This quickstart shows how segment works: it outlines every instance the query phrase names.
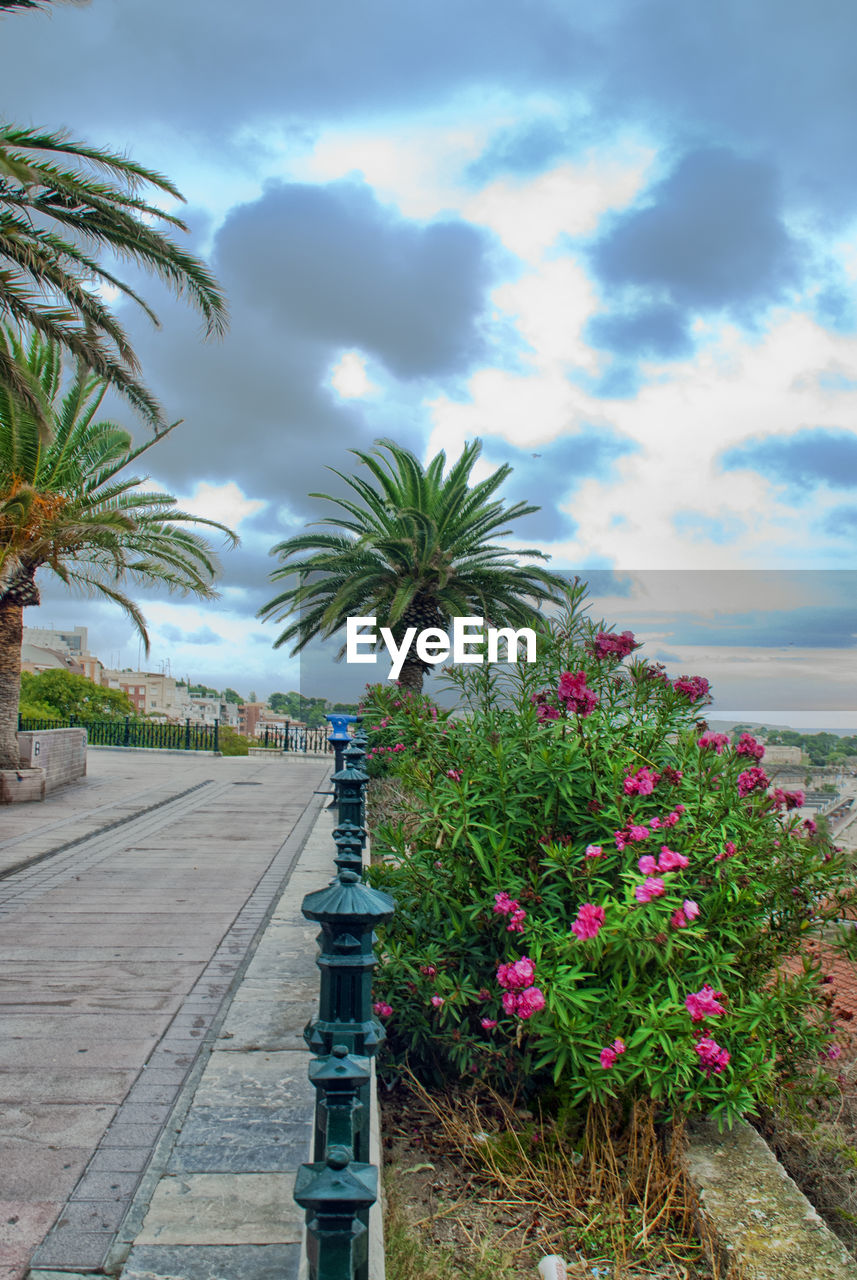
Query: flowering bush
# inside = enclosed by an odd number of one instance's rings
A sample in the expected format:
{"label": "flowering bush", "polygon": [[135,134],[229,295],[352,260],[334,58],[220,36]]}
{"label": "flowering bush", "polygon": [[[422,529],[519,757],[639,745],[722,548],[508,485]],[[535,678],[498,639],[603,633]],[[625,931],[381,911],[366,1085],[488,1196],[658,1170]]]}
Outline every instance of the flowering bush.
{"label": "flowering bush", "polygon": [[[428,1076],[455,1072],[503,1086],[555,1081],[569,1099],[649,1096],[677,1110],[705,1109],[727,1124],[785,1083],[822,1084],[833,1027],[820,993],[818,962],[800,948],[803,940],[839,914],[847,895],[843,860],[784,802],[764,790],[761,745],[745,735],[735,748],[698,718],[708,699],[708,682],[696,676],[670,680],[661,666],[638,660],[630,632],[615,638],[575,610],[539,637],[539,661],[514,668],[474,667],[449,672],[467,704],[463,715],[431,714],[424,698],[371,708],[368,721],[407,745],[394,766],[411,793],[411,822],[375,832],[372,882],[396,896],[397,912],[380,933],[375,999],[384,1005],[389,1051]],[[798,969],[781,962],[801,952]]]}

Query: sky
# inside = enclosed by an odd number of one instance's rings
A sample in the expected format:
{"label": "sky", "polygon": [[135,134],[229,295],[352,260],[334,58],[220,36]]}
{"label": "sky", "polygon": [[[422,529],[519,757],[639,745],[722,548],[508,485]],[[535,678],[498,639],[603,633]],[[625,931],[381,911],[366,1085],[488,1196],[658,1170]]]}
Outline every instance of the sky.
{"label": "sky", "polygon": [[[349,470],[352,450],[388,436],[427,460],[443,448],[450,459],[474,436],[484,441],[476,479],[507,462],[514,468],[501,496],[542,507],[517,525],[509,547],[540,546],[556,567],[591,578],[594,611],[645,641],[644,656],[712,679],[715,711],[844,730],[857,728],[857,555],[857,182],[853,146],[857,93],[853,67],[857,12],[850,0],[724,0],[715,7],[678,0],[513,0],[401,5],[390,0],[320,0],[314,5],[203,0],[93,0],[0,18],[0,115],[122,150],[172,178],[186,198],[187,246],[210,263],[227,294],[232,323],[225,339],[202,342],[198,316],[154,282],[121,268],[159,313],[161,329],[116,299],[151,387],[180,427],[149,456],[153,477],[193,511],[231,523],[243,541],[222,557],[221,599],[210,606],[156,594],[141,600],[153,636],[149,667],[240,692],[296,688],[339,697],[348,674],[320,661],[317,670],[271,647],[279,628],[254,616],[273,594],[271,546],[331,511],[308,493],[342,491],[326,466]],[[88,625],[93,650],[136,667],[138,638],[114,607],[69,597],[46,579],[29,625]],[[147,430],[119,403],[114,414],[138,435]]]}

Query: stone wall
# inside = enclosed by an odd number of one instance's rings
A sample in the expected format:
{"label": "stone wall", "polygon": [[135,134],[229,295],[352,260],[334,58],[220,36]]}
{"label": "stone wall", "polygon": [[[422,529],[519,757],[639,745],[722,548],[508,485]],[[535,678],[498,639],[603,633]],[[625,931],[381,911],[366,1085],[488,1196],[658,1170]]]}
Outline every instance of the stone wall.
{"label": "stone wall", "polygon": [[87,732],[82,728],[66,728],[60,729],[18,732],[18,741],[23,766],[45,769],[45,789],[48,793],[55,789],[86,776],[86,766]]}

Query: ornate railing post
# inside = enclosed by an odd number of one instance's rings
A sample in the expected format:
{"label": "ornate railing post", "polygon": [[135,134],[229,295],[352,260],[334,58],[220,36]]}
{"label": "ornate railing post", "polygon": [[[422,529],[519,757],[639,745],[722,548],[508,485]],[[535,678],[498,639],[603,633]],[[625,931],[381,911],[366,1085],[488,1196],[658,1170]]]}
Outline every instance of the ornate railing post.
{"label": "ornate railing post", "polygon": [[377,1199],[378,1170],[369,1164],[352,1162],[349,1147],[336,1145],[329,1149],[325,1161],[301,1166],[297,1176],[294,1198],[307,1212],[307,1246],[311,1280],[361,1280],[368,1275],[368,1230],[362,1219]]}
{"label": "ornate railing post", "polygon": [[[343,752],[351,740],[348,730],[348,725],[356,720],[356,716],[336,713],[325,714],[325,718],[331,725],[331,732],[328,736],[328,743],[334,754],[334,775],[340,771],[343,766]],[[338,803],[338,787],[334,781],[333,797],[328,808],[335,808]]]}
{"label": "ornate railing post", "polygon": [[309,1079],[316,1091],[314,1161],[324,1160],[325,1151],[335,1145],[345,1146],[355,1155],[358,1144],[357,1136],[368,1118],[359,1093],[370,1081],[371,1076],[368,1058],[349,1055],[346,1045],[336,1044],[329,1056],[315,1059],[309,1065]]}
{"label": "ornate railing post", "polygon": [[369,776],[355,763],[361,758],[360,750],[352,743],[344,752],[344,767],[333,775],[333,781],[337,791],[340,824],[349,821],[360,828],[364,827],[364,788]]}

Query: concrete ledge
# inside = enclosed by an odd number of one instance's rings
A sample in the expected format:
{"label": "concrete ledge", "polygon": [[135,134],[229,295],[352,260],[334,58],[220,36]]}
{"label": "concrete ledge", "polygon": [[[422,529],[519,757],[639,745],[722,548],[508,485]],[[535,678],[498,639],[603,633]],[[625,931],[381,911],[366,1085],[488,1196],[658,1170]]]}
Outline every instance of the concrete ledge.
{"label": "concrete ledge", "polygon": [[44,800],[46,789],[46,772],[44,768],[22,768],[15,770],[0,770],[0,804],[9,804]]}
{"label": "concrete ledge", "polygon": [[82,726],[52,729],[20,731],[17,736],[22,764],[30,768],[42,768],[45,772],[45,794],[67,784],[76,781],[86,776],[87,732]]}
{"label": "concrete ledge", "polygon": [[738,1121],[732,1131],[720,1134],[712,1120],[696,1118],[688,1124],[685,1158],[689,1178],[699,1197],[703,1236],[710,1236],[710,1256],[722,1280],[751,1276],[756,1280],[857,1280],[857,1263],[784,1170],[760,1135],[748,1124]]}

